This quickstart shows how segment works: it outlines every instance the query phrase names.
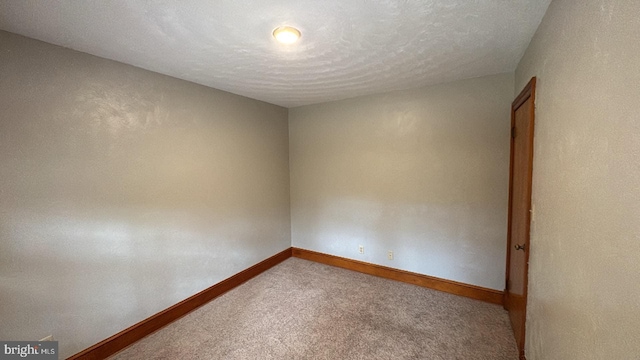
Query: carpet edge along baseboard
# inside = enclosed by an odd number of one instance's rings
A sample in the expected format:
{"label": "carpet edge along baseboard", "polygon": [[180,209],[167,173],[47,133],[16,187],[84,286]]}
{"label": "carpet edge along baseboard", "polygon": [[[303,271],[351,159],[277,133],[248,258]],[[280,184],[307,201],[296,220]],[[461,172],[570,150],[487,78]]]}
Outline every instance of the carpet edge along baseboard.
{"label": "carpet edge along baseboard", "polygon": [[415,273],[313,251],[309,250],[291,247],[280,252],[210,287],[94,345],[66,359],[69,360],[102,360],[176,320],[232,289],[287,259],[292,256],[298,258],[389,279],[403,282],[495,304],[503,304],[503,292],[496,290]]}
{"label": "carpet edge along baseboard", "polygon": [[490,303],[503,305],[503,292],[501,291],[463,283],[420,274],[374,264],[313,251],[293,247],[291,256],[299,258],[342,268],[389,279],[403,282],[474,299]]}
{"label": "carpet edge along baseboard", "polygon": [[119,351],[203,305],[285,260],[292,256],[292,249],[288,248],[214,285],[136,324],[66,359],[69,360],[86,360],[103,359]]}

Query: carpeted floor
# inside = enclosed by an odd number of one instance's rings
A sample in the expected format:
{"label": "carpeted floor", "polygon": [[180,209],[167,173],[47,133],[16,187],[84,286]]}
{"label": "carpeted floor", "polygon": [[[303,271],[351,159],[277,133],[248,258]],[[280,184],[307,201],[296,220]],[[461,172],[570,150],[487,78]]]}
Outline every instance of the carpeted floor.
{"label": "carpeted floor", "polygon": [[394,281],[371,276],[295,258],[291,258],[115,355],[111,359],[375,359],[430,359],[517,360],[517,352],[506,312],[499,306]]}

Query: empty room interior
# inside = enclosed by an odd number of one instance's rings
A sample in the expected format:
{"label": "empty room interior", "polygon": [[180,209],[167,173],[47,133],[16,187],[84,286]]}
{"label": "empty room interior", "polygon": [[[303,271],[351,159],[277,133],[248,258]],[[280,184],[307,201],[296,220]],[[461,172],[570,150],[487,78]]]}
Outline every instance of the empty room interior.
{"label": "empty room interior", "polygon": [[505,359],[513,360],[640,359],[640,110],[632,110],[640,98],[640,0],[402,1],[398,0],[148,1],[0,0],[0,343],[0,357],[21,349],[17,342],[55,350],[58,359]]}

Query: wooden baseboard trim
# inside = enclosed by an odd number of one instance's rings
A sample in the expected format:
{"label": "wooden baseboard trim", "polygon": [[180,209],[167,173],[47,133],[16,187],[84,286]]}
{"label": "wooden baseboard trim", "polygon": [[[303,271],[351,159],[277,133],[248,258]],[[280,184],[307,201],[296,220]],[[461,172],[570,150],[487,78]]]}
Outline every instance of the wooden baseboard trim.
{"label": "wooden baseboard trim", "polygon": [[289,248],[230,277],[182,301],[134,325],[86,349],[68,358],[67,360],[93,360],[104,359],[174,321],[219,296],[278,264],[292,256],[292,250]]}
{"label": "wooden baseboard trim", "polygon": [[497,304],[503,304],[503,292],[496,290],[434,277],[364,262],[340,257],[298,248],[292,248],[292,256],[299,258],[342,268],[385,278],[403,282],[441,291],[487,302]]}

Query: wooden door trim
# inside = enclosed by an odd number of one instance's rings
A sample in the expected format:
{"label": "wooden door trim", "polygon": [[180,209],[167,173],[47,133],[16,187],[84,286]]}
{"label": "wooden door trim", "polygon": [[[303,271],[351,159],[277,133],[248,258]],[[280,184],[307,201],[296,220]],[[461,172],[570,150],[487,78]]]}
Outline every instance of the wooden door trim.
{"label": "wooden door trim", "polygon": [[513,116],[515,115],[515,109],[519,108],[527,99],[532,98],[535,102],[535,95],[536,77],[533,77],[521,92],[512,103],[512,126],[514,120]]}
{"label": "wooden door trim", "polygon": [[[509,281],[509,276],[511,249],[511,243],[513,188],[514,154],[514,143],[515,139],[512,135],[510,138],[510,156],[509,179],[508,214],[507,245],[505,277],[505,286],[503,303],[506,310],[510,303],[507,285]],[[512,103],[511,110],[511,129],[515,128],[515,120],[516,110],[528,100],[531,99],[532,106],[530,115],[531,127],[534,131],[531,131],[529,135],[529,145],[533,148],[533,139],[535,130],[535,107],[536,77],[533,77]],[[528,292],[528,266],[530,250],[530,237],[531,211],[527,212],[526,231],[526,240],[527,248],[525,252],[525,269],[524,290],[525,314],[525,320],[522,327],[526,327],[526,308]],[[533,149],[530,149],[528,162],[529,174],[526,185],[527,189],[527,208],[531,209],[532,182],[533,178]],[[525,329],[522,329],[521,335],[521,339],[516,339],[522,348],[519,348],[520,358],[524,360]]]}

